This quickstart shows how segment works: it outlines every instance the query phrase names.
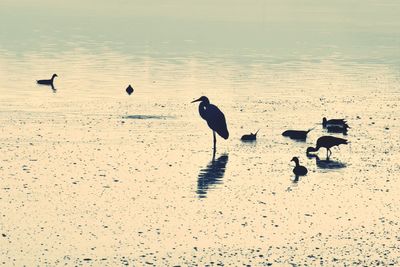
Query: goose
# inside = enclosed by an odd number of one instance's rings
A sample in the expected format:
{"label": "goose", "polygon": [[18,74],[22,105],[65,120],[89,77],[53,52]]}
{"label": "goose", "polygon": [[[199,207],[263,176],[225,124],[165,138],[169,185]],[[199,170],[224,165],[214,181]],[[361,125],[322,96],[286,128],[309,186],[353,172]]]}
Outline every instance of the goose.
{"label": "goose", "polygon": [[299,160],[298,157],[293,157],[291,161],[294,161],[296,165],[293,170],[293,173],[297,176],[295,177],[302,176],[303,176],[307,174],[308,172],[307,168],[299,164]]}

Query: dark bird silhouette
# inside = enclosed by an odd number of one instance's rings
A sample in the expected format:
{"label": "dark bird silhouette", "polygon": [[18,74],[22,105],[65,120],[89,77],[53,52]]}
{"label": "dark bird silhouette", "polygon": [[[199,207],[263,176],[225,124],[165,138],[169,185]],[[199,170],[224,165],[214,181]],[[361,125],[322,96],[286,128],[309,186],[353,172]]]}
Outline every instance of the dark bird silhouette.
{"label": "dark bird silhouette", "polygon": [[350,128],[345,119],[333,119],[327,120],[326,116],[325,118],[324,116],[322,123],[324,129],[325,128],[329,126],[336,126],[344,128]]}
{"label": "dark bird silhouette", "polygon": [[126,89],[127,94],[130,95],[134,92],[134,90],[131,85],[128,85],[128,87]]}
{"label": "dark bird silhouette", "polygon": [[207,122],[208,126],[212,129],[213,133],[214,155],[216,150],[216,131],[223,139],[228,139],[229,133],[227,127],[226,120],[224,115],[217,106],[210,104],[209,99],[205,96],[203,96],[198,99],[191,102],[192,103],[196,102],[200,102],[199,107],[199,113],[202,118]]}
{"label": "dark bird silhouette", "polygon": [[313,128],[306,131],[300,130],[287,130],[282,133],[283,136],[288,137],[294,140],[298,140],[305,141],[307,137],[307,135]]}
{"label": "dark bird silhouette", "polygon": [[228,160],[228,155],[224,154],[219,157],[215,161],[214,156],[212,161],[208,164],[206,168],[200,170],[198,177],[197,188],[196,194],[197,193],[199,198],[205,198],[207,193],[211,186],[222,183],[222,179],[224,175],[226,167]]}
{"label": "dark bird silhouette", "polygon": [[308,147],[306,153],[308,154],[307,155],[311,152],[316,152],[321,148],[326,148],[327,150],[327,158],[329,158],[329,157],[332,153],[330,149],[331,148],[335,146],[338,146],[342,144],[348,144],[348,141],[345,139],[335,137],[331,136],[323,136],[317,139],[316,146],[315,148],[312,147]]}
{"label": "dark bird silhouette", "polygon": [[51,86],[53,90],[55,89],[54,86],[54,78],[59,76],[57,74],[53,74],[51,79],[45,80],[47,79],[41,80],[37,80],[37,83],[43,85],[47,85]]}
{"label": "dark bird silhouette", "polygon": [[242,141],[256,141],[257,135],[257,133],[260,131],[258,130],[255,134],[251,133],[248,135],[243,135],[241,138]]}
{"label": "dark bird silhouette", "polygon": [[307,174],[308,172],[307,168],[299,164],[299,159],[297,157],[293,157],[291,161],[294,161],[296,165],[293,170],[293,172],[295,175],[294,183],[295,181],[296,183],[299,179],[299,176],[303,176]]}

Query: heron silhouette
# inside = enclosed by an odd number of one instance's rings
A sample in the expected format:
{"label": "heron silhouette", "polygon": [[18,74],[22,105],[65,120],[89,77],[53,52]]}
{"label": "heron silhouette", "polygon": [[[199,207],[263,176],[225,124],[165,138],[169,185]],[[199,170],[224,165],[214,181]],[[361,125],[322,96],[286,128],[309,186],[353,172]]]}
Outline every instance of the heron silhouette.
{"label": "heron silhouette", "polygon": [[46,85],[47,85],[51,86],[53,90],[55,90],[54,85],[54,78],[59,76],[57,74],[53,74],[51,79],[49,79],[37,80],[37,84]]}
{"label": "heron silhouette", "polygon": [[205,120],[213,132],[213,152],[215,158],[216,146],[216,133],[225,139],[228,139],[229,133],[227,127],[226,120],[224,115],[218,107],[210,103],[209,99],[205,96],[203,96],[198,99],[191,102],[192,103],[196,102],[200,102],[199,107],[199,113],[201,117]]}
{"label": "heron silhouette", "polygon": [[342,144],[348,144],[348,141],[345,139],[340,138],[332,136],[323,136],[317,139],[316,146],[315,148],[311,147],[308,147],[306,151],[306,153],[308,156],[310,152],[316,152],[322,147],[327,149],[327,158],[329,158],[329,157],[332,153],[330,149],[331,148],[335,146],[338,146]]}

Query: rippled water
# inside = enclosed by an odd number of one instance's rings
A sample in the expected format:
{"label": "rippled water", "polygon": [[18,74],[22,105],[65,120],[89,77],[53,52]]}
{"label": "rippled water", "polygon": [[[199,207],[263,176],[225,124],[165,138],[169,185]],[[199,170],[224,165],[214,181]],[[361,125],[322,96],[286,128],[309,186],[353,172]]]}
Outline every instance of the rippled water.
{"label": "rippled water", "polygon": [[[374,6],[369,0],[363,11],[367,17],[376,10],[383,19],[376,25],[363,17],[353,21],[351,14],[317,19],[320,24],[293,19],[288,14],[278,21],[236,22],[237,29],[227,22],[181,23],[163,19],[148,24],[149,28],[123,27],[129,19],[69,19],[52,20],[50,15],[38,21],[29,16],[26,21],[32,23],[25,30],[12,15],[4,16],[0,36],[0,233],[0,261],[5,265],[92,265],[96,266],[135,265],[251,265],[255,266],[282,265],[398,265],[400,242],[399,230],[400,150],[399,136],[400,64],[398,22],[391,17],[400,6],[394,2]],[[351,128],[347,135],[331,134],[350,140],[349,145],[334,149],[331,159],[327,162],[324,149],[315,157],[306,158],[305,149],[314,145],[318,137],[327,134],[320,124],[324,116],[330,118],[346,118]],[[198,105],[190,102],[204,94],[225,113],[230,134],[228,141],[218,137],[216,158],[212,153],[212,133],[198,114]],[[305,130],[313,128],[306,142],[296,142],[280,135],[286,129]],[[294,182],[292,156],[297,156],[310,172]],[[56,91],[34,84],[37,79],[50,78],[53,73],[58,73],[55,83]],[[255,143],[242,143],[239,137],[261,129]],[[124,90],[130,83],[136,91],[129,97]]]}

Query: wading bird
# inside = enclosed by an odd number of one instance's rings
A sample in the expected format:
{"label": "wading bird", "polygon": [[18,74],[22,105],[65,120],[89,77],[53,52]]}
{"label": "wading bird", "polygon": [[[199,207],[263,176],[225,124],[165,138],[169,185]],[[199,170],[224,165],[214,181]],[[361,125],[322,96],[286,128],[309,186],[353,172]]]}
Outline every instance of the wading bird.
{"label": "wading bird", "polygon": [[330,149],[331,148],[335,146],[339,146],[341,144],[348,144],[348,141],[345,139],[335,137],[331,136],[323,136],[317,139],[316,146],[315,148],[312,147],[308,147],[306,152],[308,156],[310,152],[316,152],[321,148],[326,148],[327,150],[327,158],[329,158],[329,157],[332,153]]}
{"label": "wading bird", "polygon": [[257,134],[259,131],[258,129],[257,132],[255,134],[251,133],[248,135],[244,135],[241,137],[241,141],[256,141],[257,135]]}
{"label": "wading bird", "polygon": [[192,103],[196,102],[200,102],[199,107],[199,113],[202,118],[207,122],[208,126],[212,129],[213,133],[214,155],[215,157],[216,147],[216,131],[223,139],[228,139],[229,133],[227,127],[226,120],[224,115],[217,106],[210,104],[209,99],[205,96],[203,96],[198,99],[191,102]]}
{"label": "wading bird", "polygon": [[295,173],[296,179],[297,180],[298,180],[298,176],[303,176],[307,174],[308,172],[307,168],[303,166],[302,167],[299,163],[299,161],[298,157],[293,157],[291,161],[294,161],[296,165],[293,170],[294,175]]}
{"label": "wading bird", "polygon": [[39,84],[45,85],[49,85],[53,88],[51,89],[54,89],[54,83],[53,85],[54,79],[55,77],[59,77],[58,76],[57,74],[53,74],[51,79],[45,80],[47,79],[41,80],[37,80],[38,85]]}

